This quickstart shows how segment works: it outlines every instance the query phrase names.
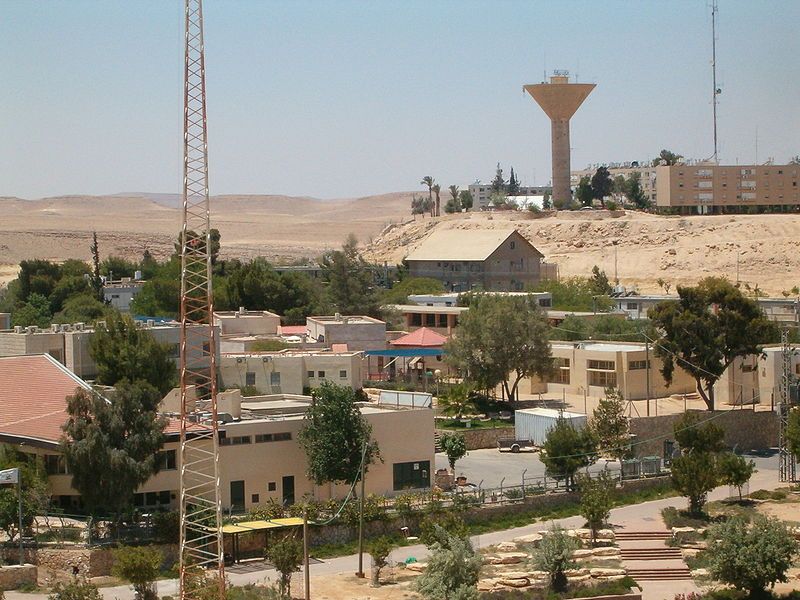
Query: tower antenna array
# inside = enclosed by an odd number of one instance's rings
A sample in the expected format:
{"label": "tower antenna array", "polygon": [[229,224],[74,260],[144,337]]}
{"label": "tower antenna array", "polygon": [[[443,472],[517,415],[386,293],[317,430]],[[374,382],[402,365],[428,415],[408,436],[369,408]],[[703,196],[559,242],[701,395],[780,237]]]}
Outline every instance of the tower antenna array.
{"label": "tower antenna array", "polygon": [[781,333],[782,350],[781,354],[782,362],[781,397],[778,407],[779,415],[779,482],[796,482],[796,458],[789,450],[787,440],[787,433],[789,417],[789,413],[792,408],[792,402],[790,390],[791,379],[792,351],[789,341],[788,329],[784,328]]}
{"label": "tower antenna array", "polygon": [[[224,572],[219,481],[216,361],[216,338],[212,322],[213,313],[207,136],[202,0],[185,0],[184,137],[183,220],[181,234],[181,309],[180,378],[181,400],[180,444],[180,595],[182,600],[213,596],[224,598]],[[193,575],[202,572],[203,578]]]}
{"label": "tower antenna array", "polygon": [[716,26],[717,4],[717,0],[712,0],[711,8],[712,18],[712,76],[713,92],[712,99],[713,121],[713,144],[714,148],[713,157],[714,162],[718,164],[718,144],[717,121],[717,106],[718,102],[717,97],[721,93],[721,89],[717,87],[716,68]]}

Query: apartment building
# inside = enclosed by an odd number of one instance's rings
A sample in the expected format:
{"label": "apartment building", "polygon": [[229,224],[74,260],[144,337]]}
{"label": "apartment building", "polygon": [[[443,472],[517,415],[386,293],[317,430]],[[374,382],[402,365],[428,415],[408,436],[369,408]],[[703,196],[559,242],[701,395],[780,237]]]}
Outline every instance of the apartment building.
{"label": "apartment building", "polygon": [[[408,301],[412,304],[427,306],[458,306],[458,299],[460,294],[456,292],[436,294],[413,294],[408,296]],[[550,308],[552,305],[552,294],[549,292],[484,292],[485,294],[490,295],[517,297],[529,297],[535,299],[538,305],[543,308]]]}
{"label": "apartment building", "polygon": [[538,283],[549,272],[543,262],[544,256],[517,229],[437,229],[406,257],[410,277],[426,277],[440,280],[448,292],[464,292],[474,290],[497,291],[522,291],[526,286]]}
{"label": "apartment building", "polygon": [[599,167],[603,166],[607,168],[612,179],[621,176],[627,179],[634,174],[638,174],[643,193],[652,204],[656,204],[657,200],[656,177],[656,167],[653,167],[651,161],[633,161],[621,163],[601,163],[590,165],[584,169],[571,171],[571,185],[574,190],[584,176],[591,178]]}
{"label": "apartment building", "polygon": [[363,353],[348,351],[341,352],[284,350],[279,352],[249,353],[224,353],[220,355],[219,364],[220,387],[225,388],[254,387],[261,394],[302,394],[321,385],[324,380],[355,389],[361,388],[363,379]]}
{"label": "apartment building", "polygon": [[[311,399],[303,396],[275,395],[245,398],[235,394],[226,400],[229,421],[221,425],[219,468],[223,509],[227,512],[248,510],[272,499],[290,505],[307,493],[321,500],[346,495],[348,485],[315,486],[306,476],[307,462],[297,438]],[[0,442],[13,444],[26,453],[43,456],[51,495],[55,503],[67,511],[79,506],[79,496],[71,486],[71,478],[59,449],[61,426],[66,420],[66,397],[79,387],[89,389],[88,385],[50,356],[0,357],[0,404],[5,408],[0,414]],[[358,407],[372,427],[373,439],[378,443],[383,460],[371,465],[365,482],[367,493],[392,495],[403,490],[430,488],[434,459],[434,420],[431,408],[416,408],[395,403],[366,402]],[[180,459],[177,421],[173,416],[167,429],[167,440],[160,454],[161,470],[140,487],[133,499],[135,506],[143,510],[177,508],[179,483]]]}
{"label": "apartment building", "polygon": [[320,343],[329,348],[339,347],[350,351],[381,350],[386,348],[386,323],[378,319],[362,315],[342,315],[338,313],[332,316],[311,316],[306,318],[306,336],[309,341]]}
{"label": "apartment building", "polygon": [[768,207],[774,210],[790,210],[800,206],[800,165],[720,165],[705,163],[691,163],[656,167],[657,206],[677,209],[684,214],[716,214],[728,212],[747,212],[756,207]]}
{"label": "apartment building", "polygon": [[[473,210],[484,210],[491,207],[490,197],[494,193],[491,184],[483,184],[478,182],[468,186],[468,189],[473,198]],[[552,186],[520,186],[519,190],[516,195],[521,196],[552,196]]]}
{"label": "apartment building", "polygon": [[[48,354],[83,379],[93,379],[97,374],[97,368],[90,354],[90,344],[95,332],[94,327],[88,327],[81,323],[73,324],[53,324],[50,328],[26,327],[16,327],[10,330],[0,331],[0,357],[21,355]],[[151,334],[158,342],[167,345],[177,370],[179,364],[180,325],[176,323],[157,323],[153,320],[137,322],[137,326]],[[188,357],[189,365],[203,365],[205,361],[198,349],[190,347]],[[190,325],[190,330],[200,330],[204,325]],[[217,335],[217,354],[219,354],[219,336]],[[101,320],[96,326],[104,326]]]}

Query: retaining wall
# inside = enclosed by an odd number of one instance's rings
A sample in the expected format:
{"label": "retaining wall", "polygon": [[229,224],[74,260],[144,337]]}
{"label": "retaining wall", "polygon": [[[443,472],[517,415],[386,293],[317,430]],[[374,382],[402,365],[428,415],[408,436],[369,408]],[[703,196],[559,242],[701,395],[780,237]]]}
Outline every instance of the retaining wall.
{"label": "retaining wall", "polygon": [[27,564],[23,565],[16,565],[0,566],[0,592],[10,590],[14,590],[24,586],[30,586],[34,587],[37,585],[38,571],[36,565]]}
{"label": "retaining wall", "polygon": [[504,427],[480,429],[461,429],[455,430],[441,429],[437,429],[436,433],[441,435],[452,433],[455,431],[464,435],[467,450],[473,450],[491,448],[496,448],[498,440],[504,438],[513,438],[515,435],[515,428],[513,427]]}

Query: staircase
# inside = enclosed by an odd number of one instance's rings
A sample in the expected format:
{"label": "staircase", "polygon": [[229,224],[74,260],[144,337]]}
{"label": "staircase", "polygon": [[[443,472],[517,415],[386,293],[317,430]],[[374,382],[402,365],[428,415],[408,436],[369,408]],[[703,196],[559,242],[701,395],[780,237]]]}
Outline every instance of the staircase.
{"label": "staircase", "polygon": [[685,563],[680,549],[665,545],[672,536],[670,531],[616,531],[615,535],[620,548],[620,556],[629,576],[640,582],[653,581],[686,581],[692,579],[690,571]]}
{"label": "staircase", "polygon": [[662,547],[656,547],[652,548],[621,548],[621,558],[626,561],[650,561],[673,560],[682,560],[683,558],[680,548]]}
{"label": "staircase", "polygon": [[616,540],[620,542],[625,541],[658,541],[665,542],[673,537],[670,531],[616,531],[615,534]]}
{"label": "staircase", "polygon": [[653,581],[686,581],[692,579],[690,571],[686,566],[682,568],[664,568],[642,569],[626,569],[628,575],[638,582]]}

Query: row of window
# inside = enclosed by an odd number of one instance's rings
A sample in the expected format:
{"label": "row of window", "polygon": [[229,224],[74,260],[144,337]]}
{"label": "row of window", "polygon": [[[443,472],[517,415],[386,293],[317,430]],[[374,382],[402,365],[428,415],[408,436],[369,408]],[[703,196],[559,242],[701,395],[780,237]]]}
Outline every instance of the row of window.
{"label": "row of window", "polygon": [[[326,377],[326,371],[322,370],[318,370],[320,371],[316,371],[316,378],[322,379]],[[347,379],[347,370],[339,370],[339,379]],[[311,379],[315,378],[315,371],[309,370],[307,373],[307,378]]]}
{"label": "row of window", "polygon": [[[291,432],[277,432],[279,433],[265,434],[255,434],[255,443],[264,443],[271,442],[288,441],[292,439]],[[244,435],[242,436],[227,436],[220,438],[220,446],[231,446],[251,444],[253,438],[249,435]]]}

